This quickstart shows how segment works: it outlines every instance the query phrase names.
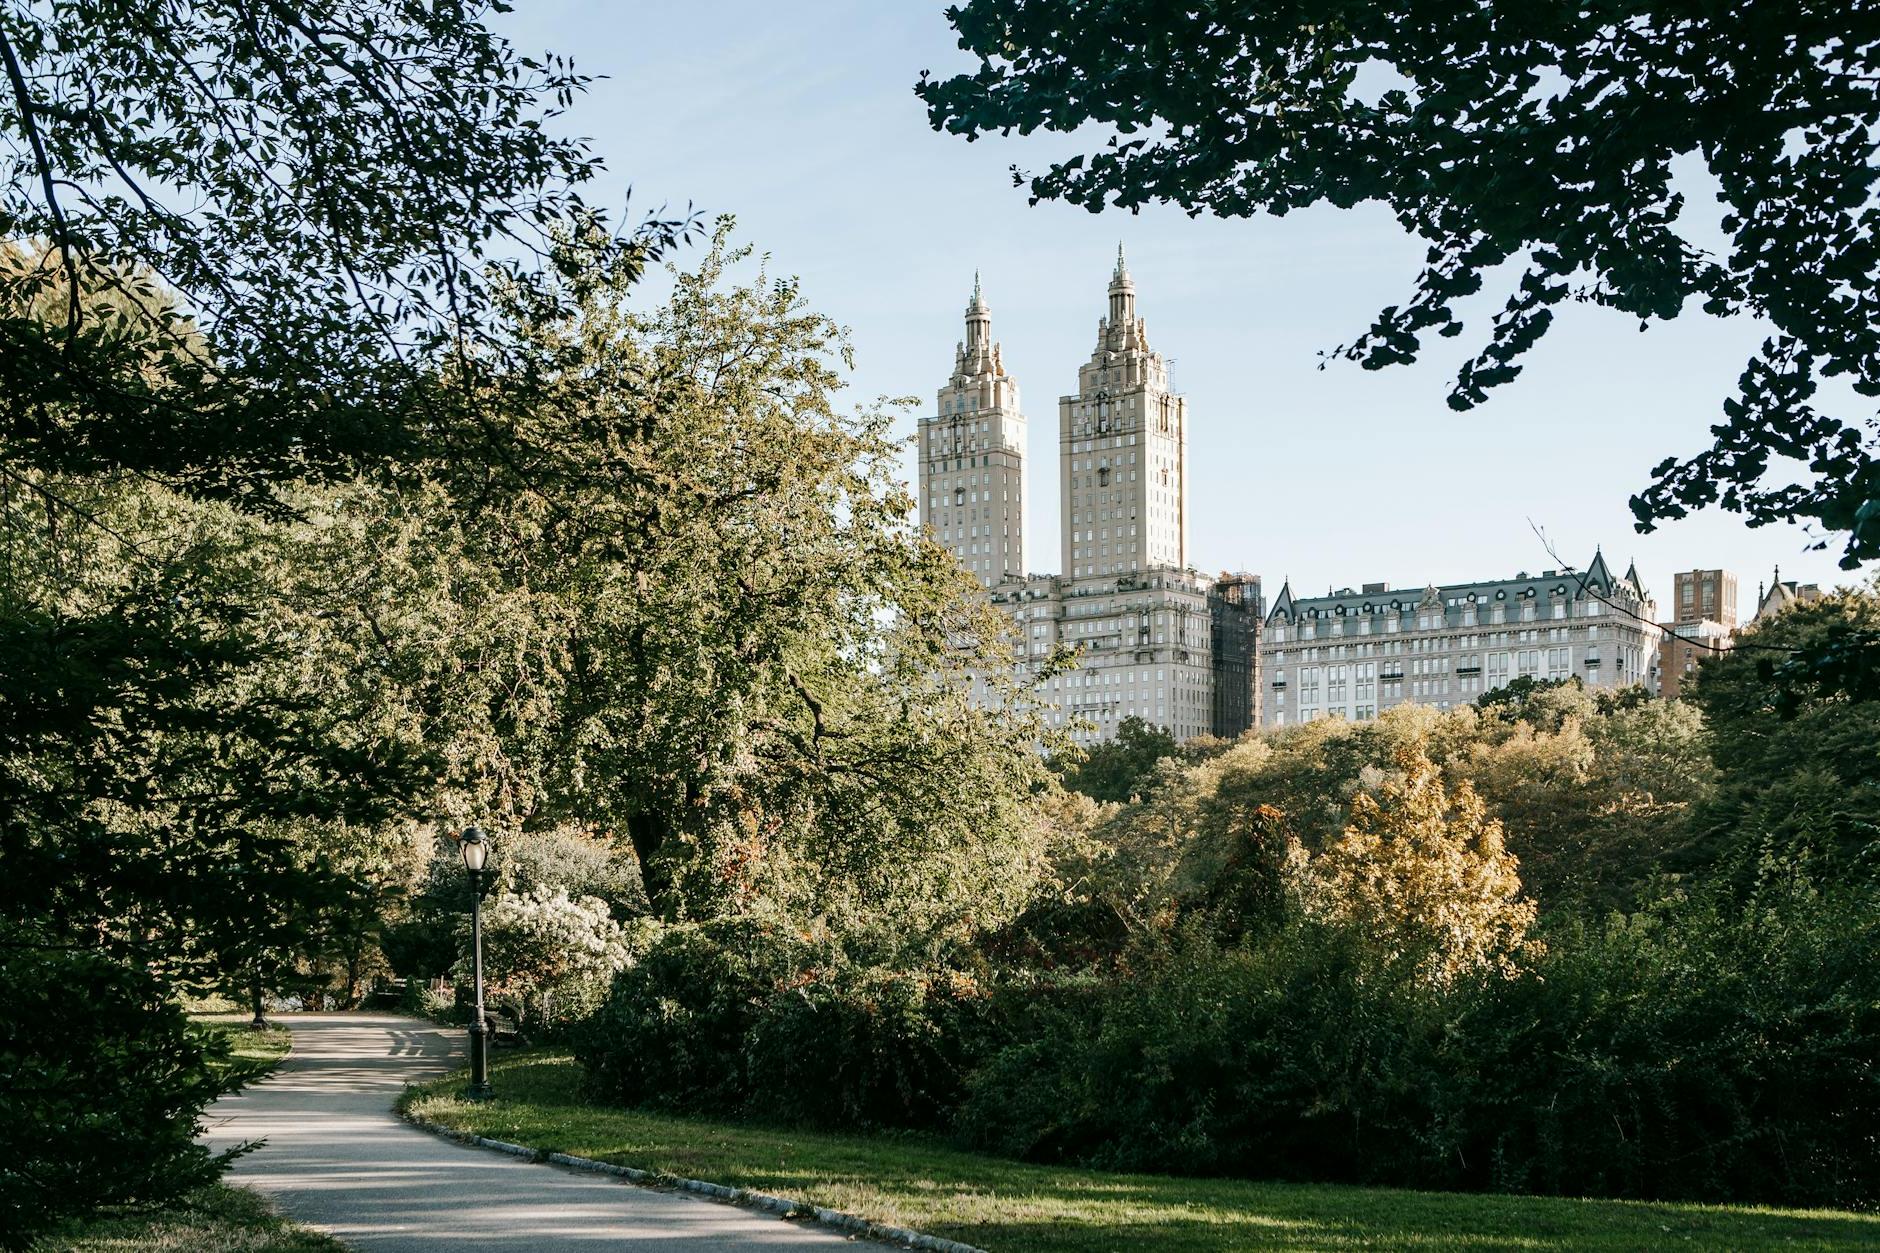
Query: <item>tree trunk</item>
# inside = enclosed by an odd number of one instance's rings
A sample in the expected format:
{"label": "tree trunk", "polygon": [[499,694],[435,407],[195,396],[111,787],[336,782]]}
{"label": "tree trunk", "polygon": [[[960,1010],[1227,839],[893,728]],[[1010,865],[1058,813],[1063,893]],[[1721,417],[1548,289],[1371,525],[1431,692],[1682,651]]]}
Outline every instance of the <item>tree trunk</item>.
{"label": "tree trunk", "polygon": [[270,1025],[266,1020],[264,1014],[264,1005],[262,984],[257,970],[251,981],[250,991],[253,1014],[250,1026],[254,1029],[265,1029]]}
{"label": "tree trunk", "polygon": [[669,921],[677,918],[677,903],[673,893],[674,885],[670,869],[659,855],[665,848],[669,834],[668,825],[662,814],[642,809],[627,817],[627,831],[636,855],[643,885],[653,914]]}

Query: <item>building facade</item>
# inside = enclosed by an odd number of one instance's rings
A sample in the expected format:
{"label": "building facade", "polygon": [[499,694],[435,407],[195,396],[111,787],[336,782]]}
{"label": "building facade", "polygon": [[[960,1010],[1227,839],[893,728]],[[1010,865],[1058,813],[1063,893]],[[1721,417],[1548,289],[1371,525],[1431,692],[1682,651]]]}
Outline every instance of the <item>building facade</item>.
{"label": "building facade", "polygon": [[1659,653],[1657,694],[1668,699],[1677,699],[1687,694],[1687,688],[1698,667],[1706,658],[1728,652],[1734,647],[1735,631],[1716,620],[1700,619],[1663,624]]}
{"label": "building facade", "polygon": [[1509,579],[1408,590],[1376,582],[1314,598],[1296,598],[1288,583],[1275,598],[1260,643],[1259,677],[1265,688],[1261,725],[1278,727],[1335,715],[1363,722],[1400,703],[1422,703],[1445,709],[1467,703],[1520,677],[1554,681],[1578,675],[1590,689],[1649,683],[1656,663],[1660,628],[1653,622],[1655,606],[1633,568],[1616,578],[1599,553],[1585,572],[1550,570]]}
{"label": "building facade", "polygon": [[[1258,662],[1259,583],[1253,576],[1240,576],[1226,588],[1194,571],[1164,568],[1113,577],[1067,578],[1045,574],[992,588],[992,602],[1011,619],[1020,657],[1020,679],[1031,683],[1049,721],[1084,746],[1112,739],[1124,719],[1137,716],[1183,740],[1205,735],[1232,737],[1255,726],[1252,687]],[[1047,677],[1039,677],[1059,644],[1076,653],[1077,668]]]}
{"label": "building facade", "polygon": [[1059,398],[1061,570],[1073,578],[1115,576],[1159,568],[1188,569],[1186,398],[1170,393],[1167,360],[1149,346],[1145,322],[1137,315],[1135,287],[1120,246],[1108,293],[1108,314],[1098,322],[1096,345],[1088,361],[1079,368],[1077,391]]}
{"label": "building facade", "polygon": [[1738,614],[1738,579],[1732,572],[1720,569],[1702,569],[1676,573],[1673,577],[1672,620],[1661,624],[1662,635],[1659,648],[1657,693],[1670,700],[1681,697],[1703,659],[1729,651],[1733,646]]}
{"label": "building facade", "polygon": [[1259,639],[1263,619],[1260,577],[1244,572],[1223,572],[1215,581],[1210,593],[1213,664],[1213,733],[1227,738],[1261,725],[1262,696],[1259,681]]}
{"label": "building facade", "polygon": [[1719,623],[1733,631],[1738,622],[1737,609],[1738,579],[1732,572],[1720,569],[1679,572],[1673,576],[1672,621],[1679,623],[1709,621]]}
{"label": "building facade", "polygon": [[1821,599],[1823,594],[1818,584],[1802,584],[1795,581],[1781,581],[1779,565],[1766,589],[1759,585],[1758,604],[1753,621],[1760,622],[1777,615],[1795,605],[1809,603]]}
{"label": "building facade", "polygon": [[[1077,389],[1059,399],[1059,471],[1062,574],[1025,574],[1022,482],[1025,432],[1016,383],[1004,371],[977,281],[953,375],[938,394],[938,413],[919,422],[919,495],[926,524],[987,586],[990,599],[1011,621],[1020,676],[1051,722],[1085,745],[1112,739],[1123,720],[1134,715],[1183,739],[1209,734],[1232,737],[1259,724],[1258,645],[1263,615],[1259,580],[1250,574],[1209,578],[1190,568],[1188,552],[1186,399],[1170,390],[1167,360],[1150,346],[1126,261],[1119,247],[1093,354],[1078,368]],[[1047,665],[1062,645],[1077,653],[1077,669],[1047,676]]]}
{"label": "building facade", "polygon": [[1000,346],[991,337],[991,314],[976,275],[973,294],[965,314],[965,338],[957,344],[953,373],[937,395],[936,413],[919,421],[918,440],[921,515],[933,532],[985,586],[1025,575],[1023,494],[1026,429],[1017,383],[1004,370]]}

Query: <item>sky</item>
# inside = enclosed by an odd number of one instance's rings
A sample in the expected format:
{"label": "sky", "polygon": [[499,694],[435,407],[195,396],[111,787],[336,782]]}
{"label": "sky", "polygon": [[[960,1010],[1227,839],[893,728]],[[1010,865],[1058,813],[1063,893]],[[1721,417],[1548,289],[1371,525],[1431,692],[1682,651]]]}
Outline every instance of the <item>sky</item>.
{"label": "sky", "polygon": [[[1010,175],[1090,146],[1088,135],[965,140],[933,131],[911,89],[921,72],[970,71],[936,0],[695,0],[682,6],[527,0],[498,24],[523,52],[561,52],[598,80],[557,125],[588,138],[609,169],[588,197],[602,203],[736,216],[739,239],[768,255],[771,274],[798,276],[809,305],[850,328],[856,357],[849,400],[918,396],[898,427],[909,436],[948,376],[977,270],[1029,423],[1027,563],[1035,573],[1059,570],[1056,407],[1092,350],[1118,242],[1125,245],[1151,344],[1172,359],[1175,387],[1189,398],[1191,563],[1201,571],[1246,570],[1263,576],[1269,600],[1288,577],[1299,596],[1370,582],[1417,587],[1587,564],[1599,546],[1619,570],[1631,559],[1665,611],[1674,571],[1721,566],[1738,574],[1744,614],[1777,565],[1784,579],[1833,585],[1854,579],[1799,526],[1746,527],[1740,517],[1716,509],[1637,535],[1627,503],[1663,457],[1696,453],[1765,327],[1690,314],[1646,329],[1608,309],[1566,306],[1517,379],[1465,414],[1444,403],[1456,366],[1483,342],[1506,282],[1462,310],[1466,330],[1413,365],[1370,371],[1319,355],[1360,335],[1378,309],[1409,296],[1424,250],[1379,205],[1234,220],[1029,203]],[[1693,214],[1693,232],[1708,230],[1715,214]]]}

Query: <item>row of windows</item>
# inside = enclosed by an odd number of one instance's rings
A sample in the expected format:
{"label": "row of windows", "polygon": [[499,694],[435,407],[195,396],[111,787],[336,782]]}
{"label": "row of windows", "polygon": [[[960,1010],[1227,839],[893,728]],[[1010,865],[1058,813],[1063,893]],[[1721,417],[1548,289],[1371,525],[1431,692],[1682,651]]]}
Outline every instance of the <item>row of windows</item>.
{"label": "row of windows", "polygon": [[[1544,631],[1536,629],[1364,643],[1303,646],[1298,649],[1295,660],[1309,662],[1318,660],[1425,653],[1447,654],[1457,649],[1471,649],[1488,645],[1535,642],[1565,643],[1571,639],[1574,628],[1549,628]],[[1271,664],[1284,664],[1288,659],[1288,649],[1268,647],[1266,654]],[[1584,627],[1584,637],[1589,643],[1601,639],[1601,629],[1597,624]]]}
{"label": "row of windows", "polygon": [[[1402,624],[1409,615],[1387,610],[1367,615],[1354,610],[1351,617],[1355,629],[1347,631],[1345,617],[1308,618],[1289,624],[1283,620],[1273,623],[1268,630],[1275,640],[1285,640],[1289,631],[1300,639],[1351,634],[1366,635],[1373,633],[1372,621],[1381,620],[1383,633],[1394,633],[1405,630],[1443,630],[1451,627],[1447,614],[1437,610],[1415,614],[1415,627],[1405,628]],[[1581,602],[1579,617],[1603,617],[1607,607],[1596,599]],[[1459,625],[1466,627],[1479,625],[1478,606],[1466,605],[1461,610]],[[1487,624],[1496,625],[1509,621],[1504,605],[1488,605]],[[1519,621],[1534,621],[1542,618],[1535,603],[1527,602],[1520,605]],[[1561,601],[1550,605],[1547,618],[1561,620],[1568,617],[1567,602]]]}

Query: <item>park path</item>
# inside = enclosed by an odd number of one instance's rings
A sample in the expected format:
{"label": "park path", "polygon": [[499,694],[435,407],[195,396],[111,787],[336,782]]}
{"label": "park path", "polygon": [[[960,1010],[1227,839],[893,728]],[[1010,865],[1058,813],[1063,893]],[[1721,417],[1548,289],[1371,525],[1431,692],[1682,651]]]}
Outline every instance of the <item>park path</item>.
{"label": "park path", "polygon": [[426,1022],[381,1014],[281,1015],[293,1034],[293,1052],[273,1074],[250,1088],[217,1101],[208,1112],[206,1142],[217,1148],[263,1138],[266,1145],[237,1161],[230,1181],[265,1194],[288,1216],[362,1250],[414,1253],[593,1250],[610,1246],[642,1247],[662,1253],[713,1253],[735,1249],[881,1247],[693,1196],[659,1191],[547,1164],[538,1164],[441,1139],[403,1123],[391,1110],[405,1084],[434,1078],[460,1059],[462,1032],[447,1033]]}

